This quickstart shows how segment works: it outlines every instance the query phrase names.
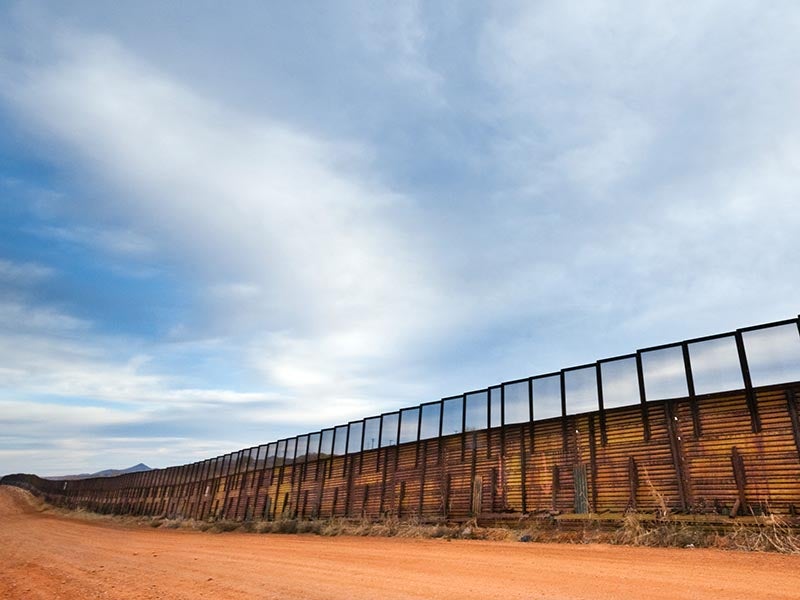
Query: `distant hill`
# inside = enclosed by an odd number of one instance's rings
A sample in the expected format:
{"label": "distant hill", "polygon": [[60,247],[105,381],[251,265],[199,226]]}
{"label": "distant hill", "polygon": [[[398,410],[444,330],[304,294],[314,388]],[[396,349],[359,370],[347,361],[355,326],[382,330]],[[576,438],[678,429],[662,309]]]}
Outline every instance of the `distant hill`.
{"label": "distant hill", "polygon": [[143,463],[138,464],[125,469],[108,469],[96,472],[97,473],[87,473],[75,475],[56,476],[48,477],[46,478],[53,480],[70,480],[85,479],[99,477],[110,477],[124,474],[142,472],[151,470],[151,468]]}

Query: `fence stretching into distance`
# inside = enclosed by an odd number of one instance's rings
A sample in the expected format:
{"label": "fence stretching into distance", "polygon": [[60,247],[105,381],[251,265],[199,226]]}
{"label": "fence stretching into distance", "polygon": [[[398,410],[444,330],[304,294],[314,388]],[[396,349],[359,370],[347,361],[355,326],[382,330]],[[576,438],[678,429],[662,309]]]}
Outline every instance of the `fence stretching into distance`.
{"label": "fence stretching into distance", "polygon": [[330,517],[452,519],[517,517],[535,513],[621,513],[628,510],[730,515],[773,514],[797,516],[800,496],[800,317],[690,340],[642,349],[634,353],[508,382],[184,465],[113,477],[60,481],[22,474],[5,476],[0,483],[28,488],[44,495],[48,502],[105,513],[234,520]]}

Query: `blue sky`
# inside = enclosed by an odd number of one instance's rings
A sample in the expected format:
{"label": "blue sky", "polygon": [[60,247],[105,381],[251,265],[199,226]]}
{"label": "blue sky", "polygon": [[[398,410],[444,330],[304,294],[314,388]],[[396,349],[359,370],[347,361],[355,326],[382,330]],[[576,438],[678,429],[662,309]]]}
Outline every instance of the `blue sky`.
{"label": "blue sky", "polygon": [[22,471],[48,474],[127,466],[141,461],[157,467],[181,463],[497,383],[664,343],[798,315],[800,163],[800,9],[794,2],[494,3],[193,3],[33,2],[0,5],[0,473]]}

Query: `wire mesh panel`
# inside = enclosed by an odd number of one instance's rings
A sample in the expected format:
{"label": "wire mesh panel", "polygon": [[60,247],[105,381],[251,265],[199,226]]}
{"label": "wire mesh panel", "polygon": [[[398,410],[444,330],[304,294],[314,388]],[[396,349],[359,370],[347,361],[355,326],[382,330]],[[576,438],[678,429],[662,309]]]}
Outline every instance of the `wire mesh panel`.
{"label": "wire mesh panel", "polygon": [[438,437],[440,429],[441,406],[441,402],[434,402],[436,403],[424,404],[421,408],[422,412],[420,428],[420,440],[429,439]]}
{"label": "wire mesh panel", "polygon": [[247,460],[246,471],[254,471],[257,467],[257,462],[259,447],[252,447],[249,451],[249,455]]}
{"label": "wire mesh panel", "polygon": [[679,345],[641,353],[645,390],[647,400],[656,400],[688,396],[688,390],[683,352]]}
{"label": "wire mesh panel", "polygon": [[398,443],[399,423],[399,412],[382,415],[381,447],[386,447],[395,445]]}
{"label": "wire mesh panel", "polygon": [[289,464],[294,462],[295,458],[296,446],[297,438],[292,438],[287,440],[286,446],[285,463]]}
{"label": "wire mesh panel", "polygon": [[[244,468],[246,463],[246,459],[249,453],[249,450],[241,450],[235,453],[234,452],[232,473],[238,474],[244,471]],[[185,465],[182,469],[185,474],[186,469]],[[183,483],[179,478],[178,483]],[[179,474],[182,476],[184,474]]]}
{"label": "wire mesh panel", "polygon": [[417,441],[418,437],[418,432],[420,409],[418,408],[411,409],[406,409],[401,412],[400,443],[405,443]]}
{"label": "wire mesh panel", "polygon": [[688,344],[694,386],[696,394],[703,394],[743,388],[744,383],[735,336],[728,336],[720,338]]}
{"label": "wire mesh panel", "polygon": [[502,425],[502,389],[499,385],[494,387],[490,388],[489,393],[490,417],[489,427],[498,427]]}
{"label": "wire mesh panel", "polygon": [[528,380],[518,382],[504,383],[503,387],[504,414],[505,424],[512,424],[530,421],[531,417],[530,410],[529,385]]}
{"label": "wire mesh panel", "polygon": [[361,446],[363,433],[363,421],[349,423],[349,432],[347,452],[349,454],[357,453],[362,450]]}
{"label": "wire mesh panel", "polygon": [[275,465],[275,461],[277,450],[277,443],[273,442],[268,445],[266,459],[266,466],[270,468]]}
{"label": "wire mesh panel", "polygon": [[532,384],[533,390],[533,416],[535,420],[540,420],[562,416],[561,395],[561,380],[560,375],[553,375],[533,378]]}
{"label": "wire mesh panel", "polygon": [[380,428],[381,422],[380,417],[372,417],[365,420],[364,429],[364,450],[368,450],[378,448],[380,440],[379,438],[380,434]]}
{"label": "wire mesh panel", "polygon": [[463,397],[459,396],[454,398],[447,399],[443,401],[442,418],[442,435],[448,435],[462,433],[463,429]]}
{"label": "wire mesh panel", "polygon": [[341,456],[346,454],[347,448],[347,442],[348,426],[344,425],[335,427],[333,450],[333,456]]}
{"label": "wire mesh panel", "polygon": [[488,428],[489,409],[488,400],[488,391],[478,391],[466,395],[465,410],[465,430],[468,431],[482,430]]}
{"label": "wire mesh panel", "polygon": [[[248,449],[241,450],[239,454],[237,469],[237,473],[242,473],[249,470],[249,464],[251,448],[246,448]],[[181,483],[185,483],[191,475],[191,465],[186,465],[184,468],[184,475]]]}
{"label": "wire mesh panel", "polygon": [[258,451],[256,457],[256,468],[260,469],[264,468],[265,464],[268,444],[265,444],[258,447]]}
{"label": "wire mesh panel", "polygon": [[327,458],[333,455],[333,452],[334,429],[326,429],[321,432],[321,441],[319,453],[320,458]]}
{"label": "wire mesh panel", "polygon": [[286,440],[282,440],[278,442],[277,447],[275,461],[275,465],[281,465],[285,464],[286,444]]}
{"label": "wire mesh panel", "polygon": [[637,366],[635,356],[609,361],[600,363],[604,408],[608,409],[640,403]]}
{"label": "wire mesh panel", "polygon": [[789,382],[800,381],[800,334],[796,323],[788,324],[746,331],[742,334],[746,351],[748,365],[753,385],[760,386]]}
{"label": "wire mesh panel", "polygon": [[302,435],[297,438],[295,457],[296,462],[305,462],[307,458],[308,448],[308,443],[309,435]]}
{"label": "wire mesh panel", "polygon": [[308,447],[307,453],[309,461],[317,459],[319,456],[321,440],[321,432],[317,432],[309,434]]}
{"label": "wire mesh panel", "polygon": [[567,414],[575,414],[599,410],[599,406],[597,392],[597,383],[596,368],[593,364],[592,366],[583,368],[565,371],[564,376]]}

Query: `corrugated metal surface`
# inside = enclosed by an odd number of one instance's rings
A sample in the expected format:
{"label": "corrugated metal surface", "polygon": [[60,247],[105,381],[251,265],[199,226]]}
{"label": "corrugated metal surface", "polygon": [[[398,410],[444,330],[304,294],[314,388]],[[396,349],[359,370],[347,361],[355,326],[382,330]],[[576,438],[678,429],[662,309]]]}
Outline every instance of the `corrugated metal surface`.
{"label": "corrugated metal surface", "polygon": [[[662,511],[727,515],[773,513],[793,516],[800,505],[800,436],[797,419],[800,384],[795,383],[756,389],[750,406],[744,391],[647,403],[648,438],[640,405],[453,435],[342,456],[318,458],[268,467],[235,454],[220,461],[125,476],[64,482],[23,475],[5,476],[3,483],[38,489],[52,502],[104,512],[233,519],[337,516],[374,519],[392,515],[407,518],[467,520],[474,517],[495,518],[534,513],[622,513],[630,508],[655,514]],[[754,433],[752,405],[757,409],[761,428]]]}

